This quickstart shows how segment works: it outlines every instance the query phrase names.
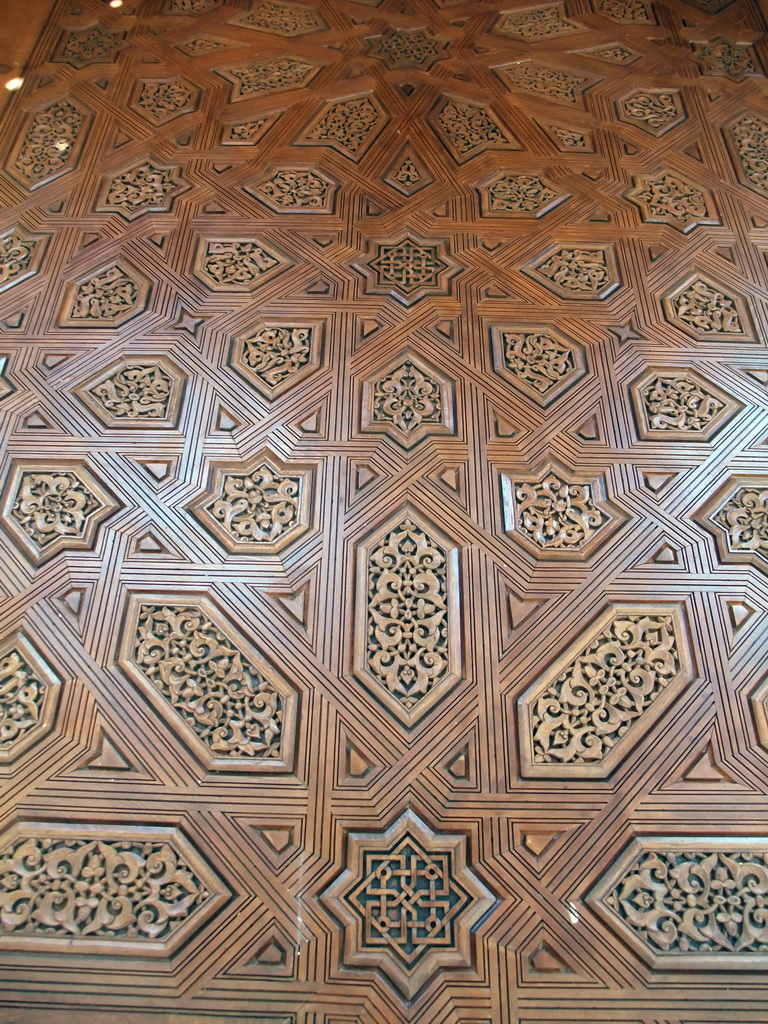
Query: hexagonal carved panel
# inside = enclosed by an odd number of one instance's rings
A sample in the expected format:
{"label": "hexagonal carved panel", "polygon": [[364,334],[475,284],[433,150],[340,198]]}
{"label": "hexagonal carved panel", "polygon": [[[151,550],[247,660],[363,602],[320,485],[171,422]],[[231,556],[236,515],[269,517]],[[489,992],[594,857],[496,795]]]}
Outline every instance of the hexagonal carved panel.
{"label": "hexagonal carved panel", "polygon": [[447,98],[439,103],[432,117],[432,122],[439,137],[445,144],[457,162],[461,163],[489,149],[517,149],[519,145],[502,125],[495,114],[486,106],[471,103],[452,98]]}
{"label": "hexagonal carved panel", "polygon": [[395,357],[384,367],[377,370],[362,383],[362,399],[361,426],[364,432],[386,433],[405,448],[411,448],[430,435],[451,434],[454,429],[453,400],[453,383],[421,357],[406,350]]}
{"label": "hexagonal carved panel", "polygon": [[176,167],[164,166],[148,159],[135,164],[106,181],[97,209],[100,211],[117,213],[129,220],[148,212],[166,212],[170,211],[174,198],[183,188],[181,177]]}
{"label": "hexagonal carved panel", "polygon": [[387,120],[387,116],[383,108],[373,96],[364,95],[327,104],[317,120],[309,127],[302,138],[298,140],[300,144],[315,145],[326,145],[355,161],[359,161],[378,135]]}
{"label": "hexagonal carved panel", "polygon": [[589,895],[589,902],[610,927],[655,970],[712,970],[742,967],[765,969],[768,929],[760,909],[768,900],[768,841],[764,838],[677,836],[643,836],[634,839]]}
{"label": "hexagonal carved panel", "polygon": [[537,7],[528,7],[503,14],[494,29],[494,33],[529,42],[540,41],[569,34],[583,27],[565,16],[563,3],[553,3]]}
{"label": "hexagonal carved panel", "polygon": [[449,295],[451,278],[461,269],[450,258],[447,245],[442,241],[428,240],[409,235],[391,240],[369,242],[369,258],[354,265],[365,278],[365,292],[371,294],[390,295],[406,306],[411,305],[427,295]]}
{"label": "hexagonal carved panel", "polygon": [[280,551],[305,533],[311,526],[312,512],[313,471],[311,467],[284,463],[265,448],[244,462],[216,463],[212,465],[207,490],[189,507],[199,520],[213,533],[224,547],[233,553],[272,554]]}
{"label": "hexagonal carved panel", "polygon": [[18,225],[0,234],[0,293],[35,274],[38,270],[47,244],[47,237],[30,234]]}
{"label": "hexagonal carved panel", "polygon": [[768,120],[756,114],[748,113],[742,116],[727,129],[724,129],[726,139],[733,153],[741,178],[746,185],[762,195],[768,195]]}
{"label": "hexagonal carved panel", "polygon": [[637,127],[653,136],[660,136],[684,120],[686,115],[679,92],[675,90],[646,89],[633,92],[616,103],[619,120]]}
{"label": "hexagonal carved panel", "polygon": [[293,263],[272,245],[266,245],[254,238],[245,239],[225,238],[209,239],[201,238],[194,264],[194,272],[213,291],[247,291],[270,280],[290,267]]}
{"label": "hexagonal carved panel", "polygon": [[147,826],[35,822],[19,822],[0,836],[0,871],[5,882],[0,899],[0,948],[33,950],[39,952],[100,953],[136,956],[167,955],[199,929],[226,901],[229,895],[222,882],[179,829]]}
{"label": "hexagonal carved panel", "polygon": [[461,639],[457,545],[410,506],[404,507],[357,545],[357,565],[354,670],[359,679],[398,720],[411,727],[426,714],[456,685],[461,675]]}
{"label": "hexagonal carved panel", "polygon": [[270,171],[256,182],[245,186],[246,191],[277,212],[305,213],[333,213],[338,184],[318,169],[302,168],[281,168]]}
{"label": "hexagonal carved panel", "polygon": [[610,605],[519,699],[519,731],[522,774],[532,777],[605,778],[694,676],[687,623],[678,605]]}
{"label": "hexagonal carved panel", "polygon": [[121,258],[115,262],[92,273],[69,286],[65,293],[60,322],[63,326],[84,327],[116,327],[144,309],[149,295],[149,282],[133,265]]}
{"label": "hexagonal carved panel", "polygon": [[286,2],[282,0],[255,0],[250,10],[230,19],[230,23],[286,37],[295,37],[325,30],[328,26],[319,13],[313,8],[299,4]]}
{"label": "hexagonal carved panel", "polygon": [[496,175],[478,187],[482,213],[487,216],[529,216],[539,217],[552,209],[566,198],[566,194],[545,176],[536,174],[515,174],[504,173]]}
{"label": "hexagonal carved panel", "polygon": [[768,574],[768,475],[752,474],[738,474],[730,477],[698,512],[695,518],[716,538],[720,559],[726,563],[748,563]]}
{"label": "hexagonal carved panel", "polygon": [[50,60],[59,63],[68,63],[77,69],[99,62],[113,62],[119,53],[127,44],[125,32],[109,30],[97,25],[92,25],[84,29],[65,30]]}
{"label": "hexagonal carved panel", "polygon": [[514,386],[543,407],[547,407],[575,383],[583,377],[586,371],[585,357],[581,346],[552,327],[543,325],[501,325],[495,324],[490,326],[495,371]]}
{"label": "hexagonal carved panel", "polygon": [[686,233],[698,225],[720,223],[713,197],[710,191],[668,171],[652,175],[638,175],[634,176],[635,186],[626,196],[640,209],[643,220],[647,222],[668,224]]}
{"label": "hexagonal carved panel", "polygon": [[159,126],[196,109],[199,98],[199,90],[181,77],[143,80],[137,83],[131,105],[134,110],[153,124]]}
{"label": "hexagonal carved panel", "polygon": [[235,101],[262,94],[299,88],[308,85],[323,67],[320,63],[288,57],[278,57],[260,61],[253,61],[225,68],[217,69],[217,73],[231,83],[230,101]]}
{"label": "hexagonal carved panel", "polygon": [[510,88],[536,94],[543,98],[575,105],[583,103],[583,93],[599,80],[594,77],[572,73],[531,60],[517,63],[495,69],[502,82]]}
{"label": "hexagonal carved panel", "polygon": [[53,729],[60,690],[60,682],[24,633],[19,632],[4,639],[0,645],[0,764],[11,762]]}
{"label": "hexagonal carved panel", "polygon": [[470,933],[497,901],[467,864],[467,838],[463,835],[451,835],[431,830],[411,809],[382,832],[348,834],[346,870],[321,894],[322,901],[344,928],[343,965],[348,968],[381,969],[405,999],[411,1000],[438,971],[473,967]]}
{"label": "hexagonal carved panel", "polygon": [[290,321],[271,321],[267,323],[254,325],[246,334],[233,340],[230,355],[230,364],[248,379],[267,399],[271,400],[294,386],[319,367],[321,362],[324,328],[323,321]]}
{"label": "hexagonal carved panel", "polygon": [[692,273],[662,299],[663,309],[669,322],[694,338],[714,342],[732,341],[737,342],[752,340],[752,323],[746,299],[735,291],[700,273]]}
{"label": "hexagonal carved panel", "polygon": [[613,246],[609,244],[587,244],[579,246],[555,246],[526,266],[522,268],[525,273],[537,280],[554,293],[567,299],[601,299],[606,297],[619,286],[620,282]]}
{"label": "hexagonal carved panel", "polygon": [[659,367],[648,370],[633,382],[630,389],[639,435],[644,440],[708,441],[743,408],[739,402],[696,372],[686,368]]}
{"label": "hexagonal carved panel", "polygon": [[74,167],[85,139],[92,117],[91,112],[70,96],[29,113],[8,159],[7,170],[22,186],[32,190],[57,178]]}
{"label": "hexagonal carved panel", "polygon": [[78,396],[106,426],[112,428],[131,427],[141,429],[170,428],[176,427],[186,378],[178,368],[166,358],[158,356],[142,360],[136,358],[124,357],[92,377],[77,389]]}
{"label": "hexagonal carved panel", "polygon": [[212,602],[200,595],[166,594],[133,594],[127,607],[119,663],[180,741],[187,746],[207,769],[243,772],[280,772],[292,770],[297,722],[298,694],[225,619]]}
{"label": "hexagonal carved panel", "polygon": [[505,474],[501,476],[505,529],[538,558],[564,560],[586,558],[603,545],[621,524],[622,516],[606,498],[604,478],[575,473],[556,463],[548,462],[531,474],[517,473],[513,477]]}
{"label": "hexagonal carved panel", "polygon": [[85,550],[93,546],[99,524],[120,507],[113,495],[82,462],[27,461],[16,465],[9,478],[5,492],[2,517],[4,526],[34,562],[40,564],[63,550]]}
{"label": "hexagonal carved panel", "polygon": [[439,42],[427,29],[398,29],[389,31],[385,34],[369,41],[369,56],[381,59],[390,69],[415,67],[427,69],[440,57],[444,44]]}

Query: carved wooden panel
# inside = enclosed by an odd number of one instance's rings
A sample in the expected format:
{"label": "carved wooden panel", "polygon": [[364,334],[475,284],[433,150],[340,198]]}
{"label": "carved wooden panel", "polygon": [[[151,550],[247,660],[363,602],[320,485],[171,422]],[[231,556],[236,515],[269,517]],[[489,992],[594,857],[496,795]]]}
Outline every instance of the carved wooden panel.
{"label": "carved wooden panel", "polygon": [[760,1024],[768,1020],[768,665],[768,46],[758,0],[123,0],[55,0],[24,80],[3,114],[0,202],[0,1022],[270,1024]]}

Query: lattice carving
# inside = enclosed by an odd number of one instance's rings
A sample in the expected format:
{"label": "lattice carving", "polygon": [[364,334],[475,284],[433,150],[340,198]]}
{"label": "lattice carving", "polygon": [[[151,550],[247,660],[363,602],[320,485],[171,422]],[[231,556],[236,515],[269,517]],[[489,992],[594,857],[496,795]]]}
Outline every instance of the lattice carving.
{"label": "lattice carving", "polygon": [[447,99],[442,104],[433,118],[433,122],[440,138],[446,143],[450,152],[461,163],[489,149],[501,149],[518,148],[516,143],[502,126],[494,114],[486,107],[453,99]]}
{"label": "lattice carving", "polygon": [[495,29],[495,33],[530,42],[545,40],[569,34],[582,28],[579,24],[565,17],[563,3],[554,3],[538,7],[531,7],[509,12],[502,16]]}
{"label": "lattice carving", "polygon": [[144,361],[126,357],[112,364],[78,388],[79,396],[101,421],[110,428],[137,428],[142,429],[171,428],[176,426],[186,378],[170,361],[162,357]]}
{"label": "lattice carving", "polygon": [[362,429],[367,432],[386,433],[406,448],[410,448],[430,435],[452,433],[454,428],[453,403],[453,385],[451,381],[421,358],[406,351],[395,357],[387,366],[376,371],[363,382],[362,397]]}
{"label": "lattice carving", "polygon": [[179,77],[172,78],[143,80],[138,83],[131,105],[139,114],[155,125],[161,125],[196,109],[199,97],[199,90],[184,79]]}
{"label": "lattice carving", "polygon": [[120,664],[182,742],[211,770],[283,772],[292,768],[296,723],[297,699],[295,690],[262,659],[255,649],[237,634],[206,599],[175,595],[133,595],[127,610]]}
{"label": "lattice carving", "polygon": [[55,62],[68,63],[77,69],[99,62],[113,62],[119,53],[126,45],[125,32],[109,30],[97,25],[82,29],[75,29],[64,32],[54,54],[51,59]]}
{"label": "lattice carving", "polygon": [[396,240],[370,243],[368,259],[355,265],[366,278],[365,290],[369,293],[391,295],[407,306],[429,294],[444,295],[449,293],[450,280],[459,269],[449,258],[445,243],[407,236]]}
{"label": "lattice carving", "polygon": [[312,513],[312,472],[309,467],[282,463],[272,452],[264,450],[243,463],[213,464],[207,489],[191,506],[194,513],[228,550],[234,553],[269,554],[280,551],[310,529]]}
{"label": "lattice carving", "polygon": [[267,246],[256,239],[219,238],[215,239],[201,239],[194,266],[195,272],[207,286],[216,291],[242,291],[251,289],[271,279],[291,266],[291,261],[271,244]]}
{"label": "lattice carving", "polygon": [[277,212],[332,213],[338,185],[329,177],[316,169],[302,168],[283,168],[272,172],[256,184],[246,186],[246,190]]}
{"label": "lattice carving", "polygon": [[700,224],[715,224],[719,222],[713,196],[710,191],[672,172],[666,171],[653,175],[635,175],[635,186],[626,196],[638,206],[644,221],[655,223],[664,223],[686,232]]}
{"label": "lattice carving", "polygon": [[0,646],[0,764],[11,762],[36,743],[52,730],[59,698],[60,686],[58,679],[33,646],[25,634],[17,633],[4,639]]}
{"label": "lattice carving", "polygon": [[768,195],[768,119],[749,113],[739,118],[726,132],[726,137],[730,144],[741,172],[741,176],[745,183],[763,195]]}
{"label": "lattice carving", "polygon": [[406,507],[359,546],[355,638],[355,672],[385,707],[407,725],[415,723],[454,687],[461,673],[457,548],[455,544],[413,510]]}
{"label": "lattice carving", "polygon": [[707,43],[691,43],[694,55],[700,66],[702,73],[706,75],[727,77],[733,81],[742,81],[749,77],[761,75],[752,48],[744,44],[734,44],[720,38]]}
{"label": "lattice carving", "polygon": [[695,338],[712,341],[743,341],[751,339],[751,318],[744,298],[731,289],[702,274],[694,273],[679,284],[662,300],[666,316],[670,323]]}
{"label": "lattice carving", "polygon": [[61,324],[80,327],[116,327],[144,309],[149,293],[149,283],[137,269],[124,260],[120,260],[89,275],[69,287],[65,293],[62,309]]}
{"label": "lattice carving", "polygon": [[649,5],[643,0],[593,0],[593,5],[596,12],[620,23],[630,24],[634,23],[645,24],[655,23]]}
{"label": "lattice carving", "polygon": [[764,963],[768,940],[768,928],[762,908],[768,900],[768,842],[762,838],[644,836],[635,838],[590,894],[590,902],[607,924],[657,970],[756,967]]}
{"label": "lattice carving", "polygon": [[467,836],[434,832],[410,809],[383,832],[348,834],[346,869],[322,895],[322,900],[345,928],[343,963],[346,968],[379,968],[408,1000],[412,998],[442,969],[471,968],[470,932],[495,904],[495,899],[467,864]]}
{"label": "lattice carving", "polygon": [[47,238],[28,233],[19,225],[0,234],[0,293],[35,274],[38,270],[47,244]]}
{"label": "lattice carving", "polygon": [[182,180],[177,168],[159,165],[148,160],[133,165],[107,181],[98,208],[99,210],[118,213],[128,219],[132,219],[146,212],[170,212],[174,198],[182,189]]}
{"label": "lattice carving", "polygon": [[84,550],[93,547],[99,524],[120,507],[116,499],[84,464],[72,462],[27,462],[17,464],[10,476],[4,494],[2,519],[4,526],[37,565],[65,550]]}
{"label": "lattice carving", "polygon": [[50,104],[28,115],[7,163],[8,172],[21,184],[31,190],[60,176],[73,168],[83,144],[92,117],[91,112],[69,97]]}
{"label": "lattice carving", "polygon": [[540,95],[545,98],[571,104],[581,104],[584,91],[598,80],[586,76],[580,75],[533,61],[525,61],[504,67],[498,68],[497,72],[504,83],[511,88]]}
{"label": "lattice carving", "polygon": [[360,159],[372,143],[386,121],[386,116],[383,110],[371,96],[366,95],[328,104],[320,117],[308,130],[301,142],[309,144],[318,144],[327,145],[356,161]]}
{"label": "lattice carving", "polygon": [[738,475],[730,477],[697,514],[698,521],[715,536],[721,560],[727,563],[747,562],[768,573],[768,476],[759,475]]}
{"label": "lattice carving", "polygon": [[230,24],[235,24],[254,29],[287,37],[295,37],[325,30],[328,26],[316,9],[293,3],[286,3],[281,0],[255,0],[250,11],[240,14],[230,20]]}
{"label": "lattice carving", "polygon": [[679,93],[675,90],[644,89],[633,93],[617,102],[617,111],[619,119],[655,136],[660,136],[685,119],[685,110]]}
{"label": "lattice carving", "polygon": [[293,320],[286,322],[271,321],[267,324],[257,325],[241,337],[234,340],[231,347],[230,364],[242,374],[266,397],[270,400],[293,387],[319,367],[321,360],[323,336],[323,323],[318,321],[302,322]]}
{"label": "lattice carving", "polygon": [[709,441],[743,407],[729,395],[692,369],[656,368],[645,373],[631,385],[631,392],[640,438],[647,440],[663,440],[668,438],[683,441]]}
{"label": "lattice carving", "polygon": [[424,29],[396,29],[371,40],[369,44],[369,54],[381,60],[390,68],[418,67],[427,69],[440,57],[443,47],[429,31]]}
{"label": "lattice carving", "polygon": [[491,332],[495,371],[543,407],[547,407],[584,376],[586,369],[584,354],[581,346],[552,327],[539,325],[491,325]]}
{"label": "lattice carving", "polygon": [[679,607],[672,605],[624,606],[610,606],[556,661],[520,699],[520,745],[522,769],[527,776],[574,778],[602,777],[609,774],[693,676],[687,626]]}
{"label": "lattice carving", "polygon": [[565,194],[546,177],[534,174],[512,174],[504,173],[493,177],[478,188],[482,211],[485,215],[496,216],[540,216],[552,209],[565,198]]}
{"label": "lattice carving", "polygon": [[228,897],[222,883],[182,833],[175,828],[21,822],[5,833],[0,841],[0,871],[4,884],[0,896],[0,946],[51,952],[103,953],[139,955],[168,954],[203,925]]}
{"label": "lattice carving", "polygon": [[575,299],[604,298],[620,284],[613,248],[608,244],[577,246],[560,246],[550,250],[522,269],[561,297]]}
{"label": "lattice carving", "polygon": [[304,87],[317,75],[323,65],[286,56],[259,61],[253,61],[225,68],[217,69],[217,73],[231,83],[230,100],[235,101],[261,94]]}

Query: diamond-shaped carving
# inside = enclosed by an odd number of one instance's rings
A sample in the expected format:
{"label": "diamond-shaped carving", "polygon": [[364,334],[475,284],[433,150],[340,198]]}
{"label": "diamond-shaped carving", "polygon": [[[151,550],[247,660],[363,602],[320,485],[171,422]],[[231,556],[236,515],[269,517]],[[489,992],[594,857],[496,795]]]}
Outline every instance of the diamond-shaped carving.
{"label": "diamond-shaped carving", "polygon": [[229,23],[287,37],[294,37],[325,30],[329,27],[315,9],[299,4],[283,2],[279,0],[255,0],[250,11],[239,14],[231,19]]}
{"label": "diamond-shaped carving", "polygon": [[634,176],[635,187],[626,195],[628,199],[638,206],[644,221],[652,223],[665,223],[686,233],[697,225],[720,223],[712,192],[668,170],[655,174]]}
{"label": "diamond-shaped carving", "polygon": [[329,213],[333,211],[338,184],[316,168],[298,167],[272,170],[253,183],[246,185],[245,189],[272,209],[278,212],[307,213]]}
{"label": "diamond-shaped carving", "polygon": [[715,342],[727,341],[738,342],[751,340],[752,335],[751,318],[745,298],[733,290],[702,274],[695,273],[688,276],[662,299],[665,314],[669,322],[694,338]]}
{"label": "diamond-shaped carving", "polygon": [[73,168],[81,149],[92,118],[91,112],[70,96],[42,107],[28,114],[8,159],[7,172],[23,186],[31,190],[55,179]]}
{"label": "diamond-shaped carving", "polygon": [[410,727],[420,719],[455,686],[461,675],[461,636],[457,545],[410,506],[405,506],[358,544],[354,668],[360,680],[394,716]]}
{"label": "diamond-shaped carving", "polygon": [[298,693],[227,620],[211,601],[199,595],[152,593],[132,595],[127,608],[119,663],[180,740],[211,770],[246,772],[280,772],[292,770],[297,723]]}
{"label": "diamond-shaped carving", "polygon": [[749,187],[763,195],[768,195],[768,119],[748,112],[742,116],[725,131],[726,139],[734,155],[741,180]]}
{"label": "diamond-shaped carving", "polygon": [[366,277],[365,292],[372,294],[391,295],[405,305],[411,305],[428,294],[445,295],[449,293],[450,280],[460,269],[450,259],[446,242],[420,239],[414,236],[406,236],[395,240],[369,242],[369,257],[364,261],[357,263],[356,268]]}
{"label": "diamond-shaped carving", "polygon": [[760,909],[768,900],[768,840],[763,837],[697,836],[643,836],[635,838],[589,894],[589,903],[615,933],[655,970],[714,971],[738,968],[764,969],[766,958],[766,926]]}
{"label": "diamond-shaped carving", "polygon": [[442,99],[431,116],[432,123],[438,135],[458,162],[464,162],[487,150],[520,148],[518,143],[501,124],[494,113],[486,106],[450,98]]}
{"label": "diamond-shaped carving", "polygon": [[451,434],[454,430],[453,399],[453,383],[420,356],[406,350],[391,360],[386,366],[375,371],[363,382],[361,424],[364,432],[386,433],[405,448],[411,448],[429,435]]}
{"label": "diamond-shaped carving", "polygon": [[684,120],[686,116],[682,100],[678,91],[673,89],[644,89],[633,92],[617,102],[617,112],[619,120],[635,126],[654,136],[660,136]]}
{"label": "diamond-shaped carving", "polygon": [[149,292],[149,282],[136,268],[122,258],[92,273],[69,286],[65,293],[60,321],[62,325],[81,327],[105,327],[118,326],[145,308]]}
{"label": "diamond-shaped carving", "polygon": [[52,730],[59,698],[60,682],[24,633],[19,632],[4,639],[0,646],[0,764],[10,763]]}
{"label": "diamond-shaped carving", "polygon": [[197,107],[199,96],[199,90],[181,77],[142,80],[137,83],[130,105],[136,112],[155,125],[162,125],[184,114],[194,111]]}
{"label": "diamond-shaped carving", "polygon": [[21,822],[14,825],[0,836],[0,869],[4,882],[0,903],[0,948],[53,953],[146,956],[166,956],[199,930],[230,897],[227,889],[180,829],[160,826],[123,826],[100,823]]}
{"label": "diamond-shaped carving", "polygon": [[382,832],[348,833],[346,846],[347,856],[345,870],[320,896],[326,906],[344,927],[342,964],[349,969],[364,968],[382,971],[406,1000],[411,1000],[439,971],[472,968],[471,932],[497,901],[467,864],[467,836],[434,832],[410,809]]}
{"label": "diamond-shaped carving", "polygon": [[716,539],[721,560],[726,563],[748,563],[768,574],[768,475],[745,475],[730,476],[711,498],[697,513],[696,518]]}
{"label": "diamond-shaped carving", "polygon": [[194,514],[231,553],[272,554],[280,551],[305,533],[311,527],[313,476],[312,467],[284,463],[265,448],[244,462],[214,463],[211,468],[207,489],[190,507]]}
{"label": "diamond-shaped carving", "polygon": [[5,491],[2,517],[4,526],[36,564],[40,564],[64,550],[85,550],[93,547],[99,524],[120,507],[113,495],[83,463],[35,460],[16,464],[9,478]]}
{"label": "diamond-shaped carving", "polygon": [[499,216],[540,216],[552,209],[566,198],[565,194],[545,176],[537,174],[515,174],[504,173],[496,175],[478,187],[482,212],[486,215]]}
{"label": "diamond-shaped carving", "polygon": [[245,121],[232,123],[225,125],[222,130],[221,141],[223,145],[252,145],[260,140],[276,122],[281,115],[277,113],[253,118]]}
{"label": "diamond-shaped carving", "polygon": [[427,69],[438,59],[444,46],[427,29],[393,29],[384,34],[369,41],[369,55],[380,59],[391,69],[399,68],[418,67]]}
{"label": "diamond-shaped carving", "polygon": [[529,7],[508,12],[502,15],[494,30],[497,34],[530,42],[550,39],[581,30],[582,26],[564,16],[564,3],[554,3],[536,7]]}
{"label": "diamond-shaped carving", "polygon": [[217,73],[231,84],[230,101],[235,101],[262,94],[299,88],[308,85],[321,69],[323,65],[313,61],[296,59],[291,57],[279,57],[258,61],[252,61],[229,67],[217,69]]}
{"label": "diamond-shaped carving", "polygon": [[65,30],[50,60],[60,63],[68,63],[77,69],[99,62],[113,62],[118,54],[127,44],[124,31],[112,31],[98,25],[92,25],[84,29]]}
{"label": "diamond-shaped carving", "polygon": [[640,437],[645,440],[675,440],[708,441],[743,407],[735,399],[693,370],[685,368],[657,367],[645,372],[631,384],[630,390]]}
{"label": "diamond-shaped carving", "polygon": [[165,166],[150,160],[144,160],[134,164],[106,181],[97,210],[117,213],[130,220],[146,212],[169,212],[174,199],[183,188],[181,177],[176,167]]}
{"label": "diamond-shaped carving", "polygon": [[192,57],[205,55],[214,51],[226,48],[231,44],[206,36],[195,36],[183,42],[175,44],[176,49],[188,56]]}
{"label": "diamond-shaped carving", "polygon": [[203,282],[215,291],[247,291],[273,278],[287,269],[292,265],[291,261],[271,244],[267,246],[257,239],[245,239],[225,238],[210,239],[202,238],[199,244],[193,270]]}
{"label": "diamond-shaped carving", "polygon": [[628,66],[634,63],[641,58],[642,54],[620,42],[614,42],[578,51],[585,55],[614,64],[624,66]]}
{"label": "diamond-shaped carving", "polygon": [[359,161],[386,123],[387,116],[378,101],[369,94],[327,104],[319,117],[308,129],[299,142],[310,145],[327,145],[353,160]]}
{"label": "diamond-shaped carving", "polygon": [[610,605],[519,699],[520,752],[523,774],[534,777],[600,778],[608,775],[694,675],[687,625],[680,607],[673,604]]}
{"label": "diamond-shaped carving", "polygon": [[620,23],[629,24],[635,23],[644,24],[650,24],[654,22],[648,3],[643,0],[593,0],[593,5],[596,12]]}
{"label": "diamond-shaped carving", "polygon": [[156,356],[151,358],[124,357],[92,377],[77,389],[79,397],[107,427],[149,429],[176,427],[186,378],[178,368],[165,357]]}
{"label": "diamond-shaped carving", "polygon": [[547,407],[575,383],[583,377],[586,371],[585,359],[582,347],[552,327],[544,325],[505,325],[495,324],[490,326],[493,349],[494,367],[497,373],[543,407]]}
{"label": "diamond-shaped carving", "polygon": [[592,77],[573,73],[534,61],[524,61],[495,69],[503,83],[511,88],[540,95],[544,98],[572,104],[583,104],[583,93],[599,80]]}
{"label": "diamond-shaped carving", "polygon": [[28,233],[18,225],[0,234],[0,293],[35,274],[38,270],[47,244],[47,237]]}
{"label": "diamond-shaped carving", "polygon": [[734,81],[742,81],[749,77],[761,75],[751,46],[744,44],[732,44],[721,37],[706,43],[691,43],[693,53],[701,68],[702,74],[726,77]]}
{"label": "diamond-shaped carving", "polygon": [[583,245],[563,245],[553,247],[521,269],[556,294],[568,299],[602,299],[609,295],[620,283],[613,247],[609,244],[588,243]]}
{"label": "diamond-shaped carving", "polygon": [[281,321],[270,320],[265,323],[255,325],[243,335],[233,340],[230,357],[230,364],[248,379],[267,399],[271,400],[294,386],[310,374],[317,370],[321,362],[324,327],[322,321],[305,321],[296,319]]}
{"label": "diamond-shaped carving", "polygon": [[385,173],[383,180],[388,184],[403,194],[410,197],[434,181],[432,176],[411,146],[407,144],[398,154]]}
{"label": "diamond-shaped carving", "polygon": [[586,558],[605,542],[621,524],[622,517],[607,499],[603,477],[575,473],[554,462],[548,462],[531,474],[517,473],[513,476],[502,474],[501,478],[504,507],[505,529],[538,558],[563,560]]}

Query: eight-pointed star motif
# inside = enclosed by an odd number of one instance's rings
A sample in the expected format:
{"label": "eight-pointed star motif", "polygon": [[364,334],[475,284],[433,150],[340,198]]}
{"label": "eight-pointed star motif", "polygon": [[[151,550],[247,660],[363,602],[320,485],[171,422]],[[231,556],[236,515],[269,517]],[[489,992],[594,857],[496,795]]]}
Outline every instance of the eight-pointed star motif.
{"label": "eight-pointed star motif", "polygon": [[460,269],[448,255],[448,248],[445,242],[418,238],[414,235],[406,235],[396,239],[369,243],[367,260],[356,263],[356,267],[366,278],[365,292],[372,294],[391,295],[405,305],[411,305],[427,295],[445,295],[449,293],[450,280]]}

